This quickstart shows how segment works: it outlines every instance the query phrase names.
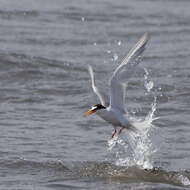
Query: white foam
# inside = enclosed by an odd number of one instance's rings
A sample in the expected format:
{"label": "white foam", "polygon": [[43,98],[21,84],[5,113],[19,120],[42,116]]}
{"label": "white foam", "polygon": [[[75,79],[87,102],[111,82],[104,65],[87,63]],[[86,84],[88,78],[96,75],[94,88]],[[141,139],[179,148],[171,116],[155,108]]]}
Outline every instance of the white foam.
{"label": "white foam", "polygon": [[190,184],[190,180],[185,176],[181,174],[178,176],[179,181],[185,186],[189,186]]}
{"label": "white foam", "polygon": [[[133,124],[138,130],[134,132],[132,131],[128,131],[120,136],[115,135],[115,138],[108,141],[108,150],[113,153],[115,154],[115,159],[116,157],[115,163],[116,165],[125,166],[138,166],[144,169],[152,169],[153,167],[153,162],[152,158],[153,154],[157,151],[152,148],[152,144],[150,138],[150,132],[154,127],[152,123],[155,119],[158,119],[154,116],[156,109],[156,98],[154,95],[154,99],[151,105],[151,109],[144,118],[135,118],[134,116],[130,118]],[[149,78],[149,74],[147,70],[145,69],[144,81],[144,85],[146,89],[147,93],[151,93],[151,89],[153,88],[154,84]],[[124,134],[126,140],[124,140]]]}

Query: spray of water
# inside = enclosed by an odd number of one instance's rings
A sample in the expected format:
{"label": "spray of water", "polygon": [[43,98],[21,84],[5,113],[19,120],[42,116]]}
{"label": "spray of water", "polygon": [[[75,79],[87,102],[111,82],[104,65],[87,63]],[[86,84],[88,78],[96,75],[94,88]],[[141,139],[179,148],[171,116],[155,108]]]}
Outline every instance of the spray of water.
{"label": "spray of water", "polygon": [[144,169],[152,169],[153,167],[152,158],[153,154],[157,151],[152,148],[152,144],[150,139],[150,135],[151,131],[154,127],[152,123],[156,119],[154,115],[154,114],[156,110],[156,97],[151,91],[154,85],[153,80],[152,82],[149,78],[149,72],[145,69],[144,81],[144,85],[147,93],[152,93],[154,97],[154,99],[151,106],[151,110],[148,113],[144,118],[138,118],[134,117],[134,116],[130,118],[133,124],[138,130],[134,132],[132,131],[127,131],[125,134],[125,141],[122,137],[124,136],[117,136],[114,138],[110,140],[108,140],[108,149],[116,158],[115,164],[129,167],[130,166],[138,166]]}

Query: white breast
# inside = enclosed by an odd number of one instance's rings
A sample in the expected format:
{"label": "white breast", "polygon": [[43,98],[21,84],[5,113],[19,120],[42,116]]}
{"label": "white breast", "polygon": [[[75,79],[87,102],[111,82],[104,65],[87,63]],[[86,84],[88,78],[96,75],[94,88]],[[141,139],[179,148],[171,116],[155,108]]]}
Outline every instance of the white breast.
{"label": "white breast", "polygon": [[96,112],[98,116],[105,120],[106,121],[114,126],[122,126],[120,119],[120,114],[116,112],[113,110],[112,110],[108,107],[109,108],[99,110]]}

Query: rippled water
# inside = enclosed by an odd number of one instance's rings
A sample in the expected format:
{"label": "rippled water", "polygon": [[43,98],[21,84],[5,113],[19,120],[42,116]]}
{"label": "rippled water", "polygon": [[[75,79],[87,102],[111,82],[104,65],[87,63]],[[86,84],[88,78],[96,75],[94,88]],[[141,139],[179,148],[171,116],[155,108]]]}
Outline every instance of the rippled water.
{"label": "rippled water", "polygon": [[[179,1],[173,0],[169,1],[133,0],[123,1],[103,0],[89,1],[85,0],[75,1],[57,0],[53,1],[33,0],[0,0],[0,92],[0,126],[1,132],[0,137],[0,189],[99,189],[188,189],[190,185],[190,156],[189,101],[190,89],[189,84],[190,70],[189,61],[190,55],[189,36],[190,26],[189,1],[183,0]],[[134,76],[129,83],[127,90],[126,105],[131,118],[139,125],[147,129],[138,134],[129,133],[125,130],[120,136],[110,140],[113,128],[96,116],[86,118],[84,114],[90,106],[98,103],[94,97],[90,85],[90,80],[86,65],[91,64],[95,71],[98,86],[106,93],[108,92],[108,81],[111,74],[129,50],[138,40],[144,32],[148,32],[151,37],[141,63],[137,68]]]}

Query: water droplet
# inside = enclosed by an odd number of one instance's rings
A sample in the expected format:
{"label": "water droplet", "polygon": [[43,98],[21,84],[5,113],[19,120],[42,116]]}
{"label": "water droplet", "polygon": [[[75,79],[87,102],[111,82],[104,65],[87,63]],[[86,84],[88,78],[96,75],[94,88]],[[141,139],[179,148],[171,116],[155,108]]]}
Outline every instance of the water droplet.
{"label": "water droplet", "polygon": [[113,60],[116,61],[118,59],[118,55],[115,53],[113,56]]}
{"label": "water droplet", "polygon": [[155,84],[151,81],[147,82],[145,86],[148,92],[150,92],[154,85]]}

